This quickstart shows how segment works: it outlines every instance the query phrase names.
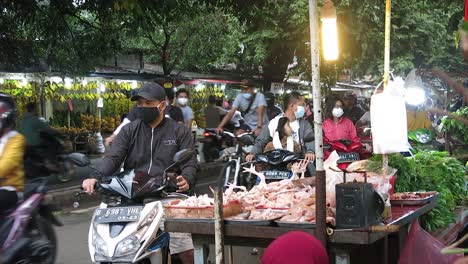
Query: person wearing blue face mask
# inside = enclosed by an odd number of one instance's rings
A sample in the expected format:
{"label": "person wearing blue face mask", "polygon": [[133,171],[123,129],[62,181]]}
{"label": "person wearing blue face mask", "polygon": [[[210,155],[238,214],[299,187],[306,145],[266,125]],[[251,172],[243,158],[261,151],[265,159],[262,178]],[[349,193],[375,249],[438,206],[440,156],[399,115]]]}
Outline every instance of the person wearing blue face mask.
{"label": "person wearing blue face mask", "polygon": [[315,159],[315,155],[314,130],[308,121],[304,119],[305,111],[305,98],[296,92],[288,93],[284,98],[284,105],[285,113],[279,115],[270,121],[268,125],[257,138],[254,146],[251,152],[246,158],[247,161],[253,161],[255,154],[259,154],[262,153],[266,145],[274,140],[275,135],[277,134],[278,124],[283,117],[287,117],[289,121],[289,126],[292,131],[291,135],[294,142],[299,144],[301,153],[300,154],[304,155],[304,159],[310,162],[308,169],[311,175],[315,170],[312,163]]}
{"label": "person wearing blue face mask", "polygon": [[242,114],[244,122],[235,133],[240,134],[247,132],[253,131],[257,137],[261,133],[263,126],[268,123],[268,119],[266,111],[266,107],[267,105],[265,97],[262,93],[258,92],[254,92],[254,87],[246,82],[248,81],[242,81],[242,92],[236,97],[230,110],[225,116],[216,129],[217,134],[218,133],[222,132],[223,128],[231,119],[238,109]]}

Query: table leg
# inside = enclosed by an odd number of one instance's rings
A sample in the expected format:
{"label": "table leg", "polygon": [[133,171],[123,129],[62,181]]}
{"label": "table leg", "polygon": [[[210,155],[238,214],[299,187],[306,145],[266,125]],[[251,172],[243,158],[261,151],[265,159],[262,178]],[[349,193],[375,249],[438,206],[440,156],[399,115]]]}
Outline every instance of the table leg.
{"label": "table leg", "polygon": [[381,263],[385,264],[388,264],[388,235],[384,235],[386,236],[383,239],[383,262]]}
{"label": "table leg", "polygon": [[195,243],[194,241],[194,263],[200,264],[204,264],[207,263],[207,259],[206,258],[207,253],[205,247],[203,243]]}
{"label": "table leg", "polygon": [[403,225],[405,226],[401,226],[399,232],[398,236],[399,242],[399,252],[401,253],[405,244],[406,240],[408,236],[409,225]]}
{"label": "table leg", "polygon": [[234,264],[233,257],[233,249],[232,245],[228,245],[226,246],[228,253],[227,251],[227,255],[228,263],[230,264]]}
{"label": "table leg", "polygon": [[335,254],[335,264],[350,264],[350,255],[349,251],[345,250],[337,250],[337,252]]}

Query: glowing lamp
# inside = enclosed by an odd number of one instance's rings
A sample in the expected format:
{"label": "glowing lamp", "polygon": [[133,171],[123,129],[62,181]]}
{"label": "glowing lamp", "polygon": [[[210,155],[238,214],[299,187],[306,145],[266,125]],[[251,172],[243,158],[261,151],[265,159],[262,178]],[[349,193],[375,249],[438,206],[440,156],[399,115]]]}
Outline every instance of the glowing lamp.
{"label": "glowing lamp", "polygon": [[322,31],[321,29],[322,37],[323,57],[325,61],[330,61],[337,60],[339,55],[338,44],[338,39],[336,10],[331,0],[326,1],[321,9],[321,13]]}

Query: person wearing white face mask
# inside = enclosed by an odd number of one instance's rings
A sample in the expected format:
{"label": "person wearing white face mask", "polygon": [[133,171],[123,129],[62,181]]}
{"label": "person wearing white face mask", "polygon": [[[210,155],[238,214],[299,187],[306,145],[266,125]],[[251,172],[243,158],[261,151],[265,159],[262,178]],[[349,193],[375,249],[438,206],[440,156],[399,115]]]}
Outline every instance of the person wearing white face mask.
{"label": "person wearing white face mask", "polygon": [[354,142],[359,142],[355,126],[351,120],[343,116],[344,112],[343,107],[343,101],[340,99],[334,99],[328,104],[327,119],[323,123],[323,128],[324,136],[330,141],[344,140],[348,140]]}
{"label": "person wearing white face mask", "polygon": [[184,123],[185,123],[187,127],[191,128],[192,126],[192,122],[194,118],[194,114],[192,109],[188,105],[189,100],[189,96],[190,96],[188,91],[184,89],[179,89],[176,93],[176,97],[177,105],[182,111],[184,118]]}
{"label": "person wearing white face mask", "polygon": [[237,130],[235,134],[241,134],[247,132],[253,132],[257,136],[261,133],[263,126],[268,123],[268,119],[266,111],[266,107],[267,105],[265,97],[262,93],[256,92],[252,84],[249,84],[247,80],[243,80],[241,85],[242,91],[235,99],[229,112],[225,116],[216,129],[216,131],[218,134],[222,132],[225,125],[229,122],[238,109],[240,111],[243,117],[243,122]]}
{"label": "person wearing white face mask", "polygon": [[[273,146],[278,149],[283,149],[282,145],[278,136],[278,122],[285,116],[289,121],[289,127],[291,130],[292,144],[286,144],[287,150],[294,151],[293,147],[295,142],[299,144],[301,153],[307,161],[315,161],[315,155],[314,132],[312,127],[308,121],[303,118],[305,113],[305,101],[303,96],[296,92],[291,93],[286,95],[284,99],[284,105],[285,113],[278,116],[271,120],[268,125],[257,138],[254,146],[251,152],[246,158],[247,161],[253,161],[255,154],[259,154],[262,153],[265,147],[269,142],[273,142]],[[309,163],[308,171],[312,174],[315,169],[312,163]]]}

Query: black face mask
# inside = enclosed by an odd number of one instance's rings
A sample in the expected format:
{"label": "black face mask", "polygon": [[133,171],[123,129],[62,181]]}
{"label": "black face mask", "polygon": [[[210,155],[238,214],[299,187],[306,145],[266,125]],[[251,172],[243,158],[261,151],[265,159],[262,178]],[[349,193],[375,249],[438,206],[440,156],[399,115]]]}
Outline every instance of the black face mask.
{"label": "black face mask", "polygon": [[139,110],[139,118],[143,120],[146,124],[150,124],[158,118],[160,114],[160,112],[158,108],[159,106],[157,107],[141,107],[137,110]]}

